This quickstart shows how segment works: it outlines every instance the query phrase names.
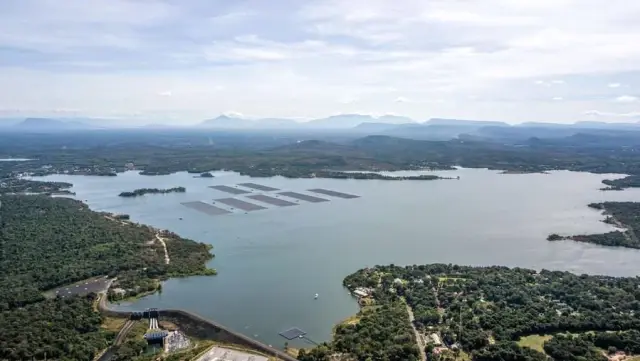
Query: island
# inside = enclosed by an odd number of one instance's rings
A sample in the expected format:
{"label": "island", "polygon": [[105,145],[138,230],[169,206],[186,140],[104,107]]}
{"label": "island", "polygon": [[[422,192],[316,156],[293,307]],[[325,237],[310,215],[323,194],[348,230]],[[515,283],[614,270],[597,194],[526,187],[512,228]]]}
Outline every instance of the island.
{"label": "island", "polygon": [[214,175],[210,172],[204,172],[199,175],[200,178],[214,178]]}
{"label": "island", "polygon": [[555,234],[550,235],[547,240],[551,241],[570,240],[580,242],[590,243],[605,246],[640,249],[640,241],[637,236],[637,232],[640,231],[640,202],[605,202],[603,203],[591,203],[587,207],[601,211],[605,218],[603,222],[613,225],[620,229],[605,233],[597,234],[562,236]]}
{"label": "island", "polygon": [[297,355],[299,361],[328,361],[340,354],[354,360],[425,360],[527,361],[572,360],[607,361],[607,356],[615,354],[619,357],[640,354],[640,318],[635,317],[640,279],[635,277],[625,278],[579,275],[567,272],[500,267],[474,267],[446,264],[430,264],[401,267],[393,265],[362,269],[344,279],[343,284],[358,300],[361,306],[360,313],[336,326],[333,340],[309,350],[300,350]]}
{"label": "island", "polygon": [[176,187],[172,188],[166,189],[146,188],[137,189],[131,192],[122,192],[118,195],[121,197],[135,197],[142,196],[148,194],[159,194],[178,193],[182,193],[186,192],[186,188],[182,187]]}
{"label": "island", "polygon": [[[13,361],[24,360],[91,360],[110,345],[118,331],[110,326],[114,321],[98,313],[95,307],[96,293],[109,291],[109,297],[115,300],[143,295],[158,290],[162,279],[195,275],[214,275],[216,271],[205,266],[213,257],[210,245],[183,238],[173,233],[130,222],[125,217],[91,211],[85,203],[67,198],[54,198],[42,195],[0,195],[0,219],[2,226],[2,257],[3,270],[0,274],[0,338],[2,342],[0,349],[0,359]],[[50,335],[54,335],[65,342],[53,342]],[[126,344],[121,347],[133,347]]]}

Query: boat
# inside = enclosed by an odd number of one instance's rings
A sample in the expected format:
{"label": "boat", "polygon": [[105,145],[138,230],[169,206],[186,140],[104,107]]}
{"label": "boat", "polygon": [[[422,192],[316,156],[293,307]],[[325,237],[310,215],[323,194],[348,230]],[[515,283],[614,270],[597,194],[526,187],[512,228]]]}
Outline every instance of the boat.
{"label": "boat", "polygon": [[314,297],[314,299],[318,299],[319,295],[316,293]]}

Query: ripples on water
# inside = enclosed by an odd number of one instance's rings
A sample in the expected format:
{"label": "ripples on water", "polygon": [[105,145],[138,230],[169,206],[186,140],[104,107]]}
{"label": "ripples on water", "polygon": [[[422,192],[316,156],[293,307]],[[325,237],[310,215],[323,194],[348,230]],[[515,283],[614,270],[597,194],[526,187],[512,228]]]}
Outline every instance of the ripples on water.
{"label": "ripples on water", "polygon": [[[630,276],[638,274],[640,252],[571,242],[547,242],[546,238],[549,233],[582,234],[611,231],[612,227],[601,222],[603,218],[598,212],[588,208],[587,203],[605,201],[640,201],[640,191],[600,192],[601,180],[617,176],[560,171],[549,174],[503,175],[496,171],[473,169],[459,169],[454,171],[431,172],[451,177],[460,176],[461,180],[413,181],[339,180],[323,179],[248,178],[231,172],[213,172],[215,178],[196,178],[186,173],[149,177],[130,172],[115,177],[49,176],[46,180],[71,182],[77,199],[85,201],[95,210],[130,214],[134,221],[172,230],[185,237],[213,244],[216,257],[210,265],[219,271],[219,276],[169,280],[164,284],[162,293],[119,307],[133,309],[151,307],[188,309],[275,346],[282,346],[285,340],[276,334],[295,325],[308,332],[311,339],[321,341],[329,339],[333,325],[357,311],[357,305],[340,284],[345,276],[363,267],[378,264],[405,264],[452,263],[472,265],[500,265],[563,270],[584,273]],[[213,185],[233,185],[245,182],[252,182],[290,191],[324,188],[362,196],[356,199],[333,198],[328,202],[279,208],[270,206],[268,210],[211,217],[180,205],[188,201],[205,201],[232,196],[207,187]],[[117,197],[120,192],[143,188],[168,188],[183,185],[188,192],[130,198]],[[401,172],[406,176],[418,172]]]}

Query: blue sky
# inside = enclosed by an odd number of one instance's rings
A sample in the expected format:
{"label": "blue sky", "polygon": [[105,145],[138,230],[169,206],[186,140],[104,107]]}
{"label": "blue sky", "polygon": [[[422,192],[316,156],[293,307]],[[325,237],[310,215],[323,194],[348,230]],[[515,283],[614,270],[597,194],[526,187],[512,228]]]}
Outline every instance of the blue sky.
{"label": "blue sky", "polygon": [[0,3],[0,116],[87,116],[128,119],[139,122],[191,123],[223,113],[242,114],[248,117],[286,117],[308,119],[340,113],[399,114],[422,120],[432,117],[502,120],[510,122],[535,121],[573,122],[577,120],[640,121],[640,2],[625,0],[306,0],[302,1],[284,0],[5,0]]}

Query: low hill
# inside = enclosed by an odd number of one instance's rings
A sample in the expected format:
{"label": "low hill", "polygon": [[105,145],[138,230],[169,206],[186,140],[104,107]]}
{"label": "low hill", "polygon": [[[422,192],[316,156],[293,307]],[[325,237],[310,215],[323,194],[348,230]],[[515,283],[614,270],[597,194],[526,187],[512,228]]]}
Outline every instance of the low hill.
{"label": "low hill", "polygon": [[84,123],[76,121],[70,121],[68,122],[56,119],[48,118],[27,118],[22,121],[14,126],[15,129],[23,130],[36,131],[48,131],[71,130],[88,129],[92,129],[93,127]]}

